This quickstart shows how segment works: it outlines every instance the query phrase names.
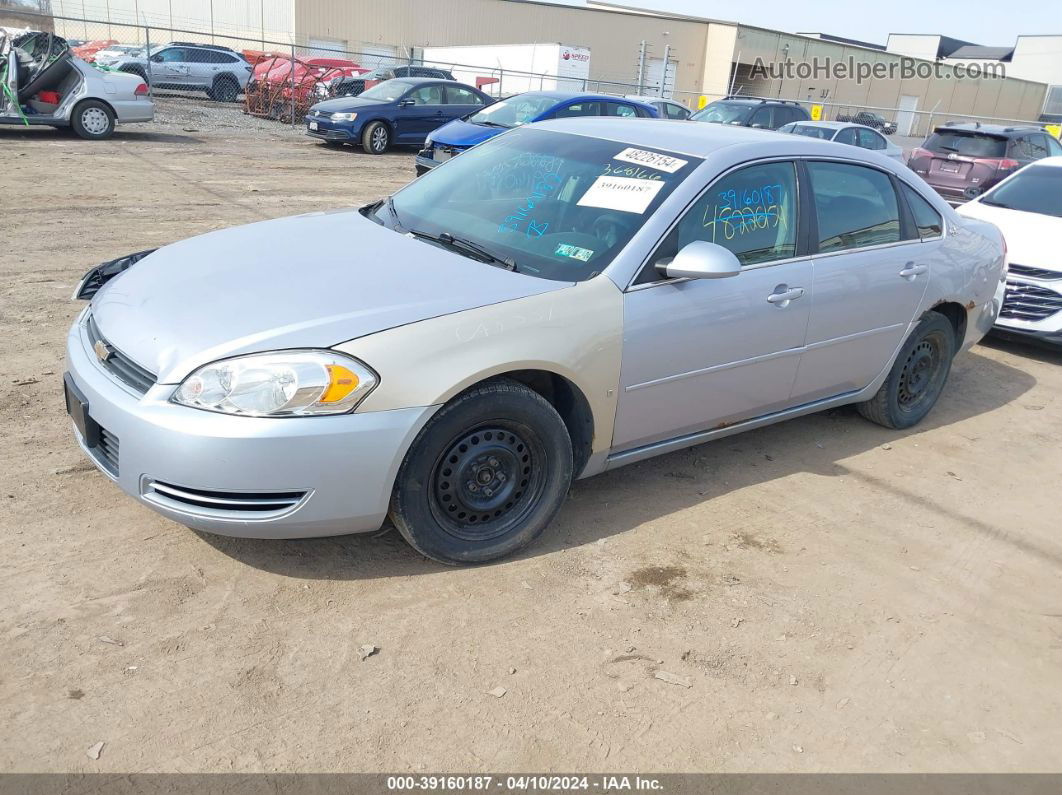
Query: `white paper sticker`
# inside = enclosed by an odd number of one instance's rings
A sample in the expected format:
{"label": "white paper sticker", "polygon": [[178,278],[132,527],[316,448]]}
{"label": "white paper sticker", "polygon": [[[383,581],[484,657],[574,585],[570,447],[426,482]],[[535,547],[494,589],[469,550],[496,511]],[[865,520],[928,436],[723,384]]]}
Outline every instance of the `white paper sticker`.
{"label": "white paper sticker", "polygon": [[660,180],[639,179],[625,177],[599,176],[577,203],[580,206],[595,207],[633,213],[643,214],[656,195],[665,183]]}
{"label": "white paper sticker", "polygon": [[685,166],[689,161],[658,153],[634,148],[628,148],[615,155],[613,159],[637,164],[669,173],[673,173]]}

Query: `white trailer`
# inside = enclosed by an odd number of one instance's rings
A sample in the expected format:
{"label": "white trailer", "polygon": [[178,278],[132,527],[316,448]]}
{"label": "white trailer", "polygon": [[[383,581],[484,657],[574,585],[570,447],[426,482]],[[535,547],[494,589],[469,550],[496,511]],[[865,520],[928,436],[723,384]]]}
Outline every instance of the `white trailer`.
{"label": "white trailer", "polygon": [[516,45],[475,45],[423,48],[421,57],[425,65],[449,69],[459,81],[475,85],[477,77],[497,81],[481,84],[484,91],[495,96],[510,95],[532,90],[561,90],[586,91],[590,70],[590,47],[554,43],[539,43]]}

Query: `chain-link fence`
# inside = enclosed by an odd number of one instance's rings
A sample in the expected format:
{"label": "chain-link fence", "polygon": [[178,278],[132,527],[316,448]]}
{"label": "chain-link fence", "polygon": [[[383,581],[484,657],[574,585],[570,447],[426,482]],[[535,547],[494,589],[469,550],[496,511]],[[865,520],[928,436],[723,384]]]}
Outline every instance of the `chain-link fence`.
{"label": "chain-link fence", "polygon": [[665,71],[663,80],[655,83],[637,75],[630,81],[582,78],[426,58],[420,47],[377,44],[363,50],[346,50],[222,34],[216,29],[205,31],[16,11],[7,15],[8,23],[34,30],[52,30],[69,41],[74,54],[100,68],[131,73],[144,78],[155,101],[169,99],[215,104],[219,108],[240,108],[248,115],[294,125],[300,123],[311,105],[331,97],[354,96],[381,81],[395,77],[436,77],[456,79],[475,86],[495,99],[530,90],[571,90],[616,95],[673,95],[674,99],[695,109],[698,95],[693,91],[673,92]]}

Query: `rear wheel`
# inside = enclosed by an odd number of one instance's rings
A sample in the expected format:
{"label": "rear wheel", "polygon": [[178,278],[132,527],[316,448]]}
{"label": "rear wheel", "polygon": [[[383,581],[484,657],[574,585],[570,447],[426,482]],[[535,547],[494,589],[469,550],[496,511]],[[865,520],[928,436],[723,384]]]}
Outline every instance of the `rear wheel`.
{"label": "rear wheel", "polygon": [[229,76],[224,76],[216,79],[212,87],[208,92],[208,95],[212,100],[220,102],[235,102],[239,93],[239,86],[236,80]]}
{"label": "rear wheel", "polygon": [[378,155],[386,152],[390,145],[391,141],[391,135],[390,130],[385,123],[379,121],[375,121],[368,124],[362,134],[362,145],[364,150],[369,153]]}
{"label": "rear wheel", "polygon": [[107,139],[113,135],[115,127],[115,116],[111,108],[101,101],[89,99],[81,102],[74,108],[71,118],[71,126],[77,135],[84,139],[97,140]]}
{"label": "rear wheel", "polygon": [[887,378],[873,398],[856,406],[865,418],[891,429],[903,429],[915,425],[925,417],[937,402],[948,377],[955,349],[955,333],[950,321],[938,312],[927,312],[901,349]]}
{"label": "rear wheel", "polygon": [[509,555],[537,538],[557,513],[571,484],[573,466],[571,441],[561,417],[543,397],[520,383],[499,379],[474,388],[453,399],[432,418],[414,441],[398,473],[391,503],[391,519],[407,541],[422,554],[447,564],[482,563]]}

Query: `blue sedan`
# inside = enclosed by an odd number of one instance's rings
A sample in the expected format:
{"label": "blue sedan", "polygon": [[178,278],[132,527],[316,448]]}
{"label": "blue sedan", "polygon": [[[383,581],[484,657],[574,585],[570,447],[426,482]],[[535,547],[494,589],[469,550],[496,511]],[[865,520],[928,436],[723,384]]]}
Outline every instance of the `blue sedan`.
{"label": "blue sedan", "polygon": [[509,129],[528,123],[551,119],[592,116],[658,118],[659,114],[655,108],[643,102],[606,95],[556,91],[531,91],[507,98],[448,123],[431,133],[416,160],[416,168],[418,176],[446,160]]}
{"label": "blue sedan", "polygon": [[434,79],[405,78],[384,81],[354,97],[344,97],[323,101],[313,106],[306,116],[307,134],[331,144],[360,143],[367,153],[382,154],[393,144],[422,145],[430,132],[454,119],[477,112],[494,100],[477,89],[454,81]]}

